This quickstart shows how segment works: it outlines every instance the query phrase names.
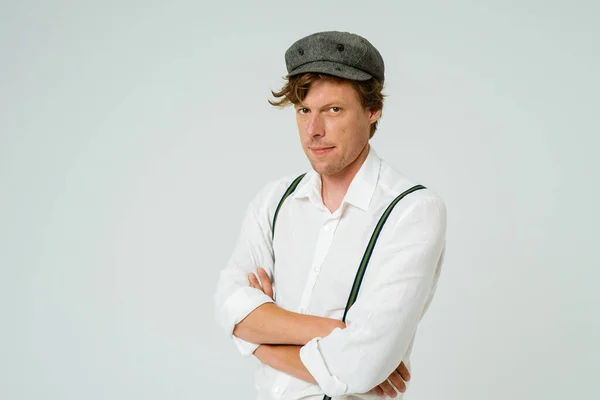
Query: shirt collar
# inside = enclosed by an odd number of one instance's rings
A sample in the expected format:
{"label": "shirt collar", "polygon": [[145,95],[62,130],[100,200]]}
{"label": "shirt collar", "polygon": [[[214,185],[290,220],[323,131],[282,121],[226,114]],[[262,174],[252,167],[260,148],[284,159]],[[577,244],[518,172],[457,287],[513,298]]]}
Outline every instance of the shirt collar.
{"label": "shirt collar", "polygon": [[[375,190],[379,176],[381,160],[371,145],[370,145],[368,156],[353,179],[342,202],[350,204],[364,211],[367,211]],[[308,197],[312,203],[322,204],[321,189],[321,177],[315,170],[311,168],[304,178],[292,197],[296,199]]]}
{"label": "shirt collar", "polygon": [[375,190],[379,176],[381,160],[371,145],[366,159],[352,181],[345,196],[343,201],[356,207],[364,211],[367,211]]}
{"label": "shirt collar", "polygon": [[321,196],[321,177],[315,170],[311,168],[306,174],[295,191],[291,196],[296,199],[304,198],[308,198],[312,201],[319,200],[320,202]]}

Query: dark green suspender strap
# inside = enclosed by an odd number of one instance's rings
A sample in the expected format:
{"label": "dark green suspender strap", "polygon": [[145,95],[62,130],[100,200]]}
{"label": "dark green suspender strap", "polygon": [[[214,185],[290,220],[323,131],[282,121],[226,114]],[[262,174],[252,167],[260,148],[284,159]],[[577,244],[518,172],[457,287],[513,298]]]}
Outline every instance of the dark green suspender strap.
{"label": "dark green suspender strap", "polygon": [[[347,302],[343,316],[342,321],[345,322],[348,311],[356,301],[361,284],[376,243],[382,229],[393,209],[399,201],[409,194],[422,189],[426,188],[421,185],[416,185],[397,196],[389,205],[380,218],[372,234],[356,274],[354,282]],[[280,208],[287,197],[292,194],[305,174],[296,178],[288,188],[282,197],[276,209],[274,216],[272,228],[273,236],[276,221]],[[331,400],[331,397],[324,395],[323,400]]]}
{"label": "dark green suspender strap", "polygon": [[[418,190],[425,189],[425,187],[421,185],[416,185],[397,196],[390,204],[380,218],[372,234],[356,274],[355,278],[346,306],[343,316],[342,321],[345,322],[348,311],[356,301],[363,278],[377,240],[384,225],[396,204],[406,196]],[[324,395],[323,400],[331,400],[331,397]]]}
{"label": "dark green suspender strap", "polygon": [[418,190],[425,189],[425,187],[421,185],[416,185],[397,196],[390,204],[380,218],[373,232],[362,259],[356,274],[354,282],[347,303],[343,316],[342,321],[345,322],[348,311],[356,301],[361,284],[377,240],[384,225],[396,204],[405,197],[405,196]]}
{"label": "dark green suspender strap", "polygon": [[295,190],[302,179],[306,174],[303,174],[294,179],[294,180],[287,189],[284,193],[281,199],[278,204],[274,214],[272,226],[272,239],[274,238],[275,226],[278,215],[278,214],[283,203]]}

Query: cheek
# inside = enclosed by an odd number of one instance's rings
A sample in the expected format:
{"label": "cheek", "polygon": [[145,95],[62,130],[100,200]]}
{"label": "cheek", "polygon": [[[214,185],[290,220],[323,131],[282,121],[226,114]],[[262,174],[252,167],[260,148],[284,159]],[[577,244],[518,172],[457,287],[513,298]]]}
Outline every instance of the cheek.
{"label": "cheek", "polygon": [[369,139],[370,126],[370,122],[368,116],[361,114],[357,116],[355,121],[354,126],[356,130],[356,136],[358,141],[364,141]]}
{"label": "cheek", "polygon": [[338,129],[335,120],[331,119],[332,118],[327,118],[325,121],[324,126],[326,134],[328,137],[332,138],[337,136],[337,131]]}
{"label": "cheek", "polygon": [[364,131],[365,129],[368,130],[369,128],[370,122],[369,117],[367,114],[361,113],[357,113],[356,119],[356,123],[355,121],[357,127],[361,127],[359,128]]}
{"label": "cheek", "polygon": [[364,120],[357,118],[353,116],[349,116],[346,118],[340,118],[333,123],[333,129],[336,133],[338,138],[343,141],[347,143],[356,143],[362,141],[362,133],[365,129]]}
{"label": "cheek", "polygon": [[306,130],[305,128],[306,124],[304,120],[300,117],[296,117],[296,121],[298,132],[301,135],[299,136],[303,136]]}
{"label": "cheek", "polygon": [[306,150],[310,141],[310,135],[307,134],[307,126],[306,121],[300,118],[297,118],[297,121],[298,137],[300,141],[302,148]]}
{"label": "cheek", "polygon": [[326,120],[325,127],[328,137],[332,138],[345,140],[351,126],[352,125],[348,118],[338,117],[333,117]]}

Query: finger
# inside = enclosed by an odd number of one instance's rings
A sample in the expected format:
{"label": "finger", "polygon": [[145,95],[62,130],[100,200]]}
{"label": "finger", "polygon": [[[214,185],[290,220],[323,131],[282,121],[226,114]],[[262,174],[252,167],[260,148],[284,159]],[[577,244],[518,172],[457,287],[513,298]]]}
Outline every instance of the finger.
{"label": "finger", "polygon": [[260,280],[261,285],[265,294],[270,297],[273,298],[273,291],[271,281],[266,271],[262,268],[258,268],[257,270],[258,276]]}
{"label": "finger", "polygon": [[254,273],[249,273],[248,275],[248,279],[251,287],[258,289],[261,289],[260,285]]}
{"label": "finger", "polygon": [[403,393],[406,391],[406,387],[405,383],[400,374],[396,371],[393,371],[388,378],[388,379],[399,392]]}
{"label": "finger", "polygon": [[387,396],[394,398],[395,398],[397,393],[395,389],[392,386],[389,381],[386,380],[386,381],[379,385],[379,386]]}
{"label": "finger", "polygon": [[371,390],[376,394],[376,395],[381,397],[382,396],[384,395],[384,391],[383,390],[380,386],[377,386]]}
{"label": "finger", "polygon": [[401,362],[401,363],[397,369],[401,376],[404,381],[409,381],[411,377],[408,369],[404,363],[405,362]]}

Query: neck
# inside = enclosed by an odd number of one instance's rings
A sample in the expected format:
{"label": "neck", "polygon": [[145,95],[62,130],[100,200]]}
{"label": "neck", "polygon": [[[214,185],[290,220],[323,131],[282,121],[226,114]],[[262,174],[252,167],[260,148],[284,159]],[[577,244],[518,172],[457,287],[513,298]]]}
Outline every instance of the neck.
{"label": "neck", "polygon": [[333,175],[325,176],[321,175],[322,185],[321,193],[324,205],[332,212],[338,209],[352,181],[366,159],[369,152],[369,144],[367,143],[363,150],[355,160],[343,170]]}

